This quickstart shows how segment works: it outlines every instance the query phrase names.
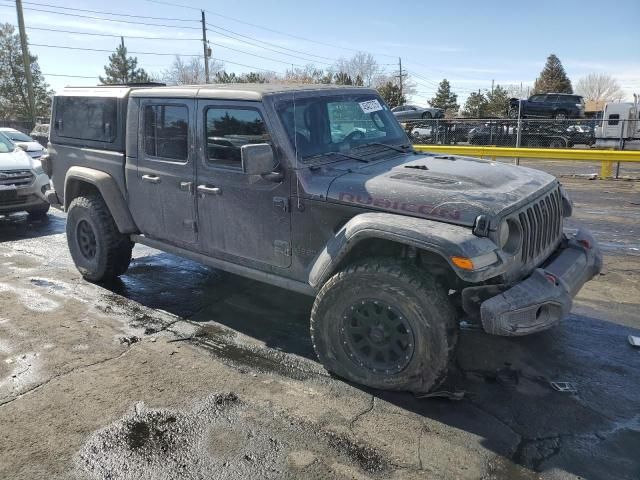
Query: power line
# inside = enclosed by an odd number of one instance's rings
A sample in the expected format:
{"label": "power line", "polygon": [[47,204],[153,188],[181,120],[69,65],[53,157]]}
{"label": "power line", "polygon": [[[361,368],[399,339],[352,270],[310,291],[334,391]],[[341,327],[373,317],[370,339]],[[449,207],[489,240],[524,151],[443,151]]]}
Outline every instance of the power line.
{"label": "power line", "polygon": [[[269,48],[236,38],[224,33],[219,32],[215,30],[221,30],[232,34],[238,37],[247,38],[254,41],[268,45],[281,50],[289,51],[309,57],[314,57],[329,60],[335,62],[337,59],[330,57],[323,56],[312,54],[298,50],[288,48],[269,42],[235,32],[235,31],[207,23],[208,28],[215,29],[213,33],[236,39],[236,40],[266,49],[274,51],[273,49]],[[289,54],[285,54],[289,56],[305,60],[305,58],[297,57]],[[315,63],[323,63],[329,65],[329,63],[319,61],[315,61]]]}
{"label": "power line", "polygon": [[[77,50],[86,51],[101,52],[112,53],[112,50],[100,49],[96,49],[80,47],[63,46],[31,43],[31,45],[34,46],[59,49]],[[174,56],[191,57],[201,57],[201,55],[195,54],[162,53],[158,52],[128,52],[132,54],[143,55]],[[281,73],[271,69],[268,69],[231,61],[219,57],[215,60],[234,65],[241,66],[252,69],[266,72]]]}
{"label": "power line", "polygon": [[84,35],[92,36],[111,37],[115,37],[119,38],[123,36],[128,39],[158,40],[177,41],[201,41],[201,38],[180,38],[158,37],[135,36],[112,34],[95,33],[74,31],[55,29],[40,27],[27,27],[28,30],[35,30],[55,32],[62,33]]}
{"label": "power line", "polygon": [[31,5],[75,11],[90,13],[101,14],[113,16],[136,18],[141,18],[149,20],[166,20],[180,22],[198,22],[198,20],[167,17],[152,17],[144,15],[137,15],[121,13],[115,13],[99,10],[92,10],[68,7],[66,6],[26,1],[22,3],[26,5]]}
{"label": "power line", "polygon": [[[82,47],[76,47],[56,45],[41,44],[35,43],[31,43],[30,46],[35,46],[49,48],[61,49],[74,50],[89,51],[100,52],[113,53],[113,50],[102,49],[98,49]],[[194,54],[185,54],[161,52],[139,52],[131,51],[127,53],[142,55],[172,56],[196,57],[200,57],[202,55]]]}
{"label": "power line", "polygon": [[[76,14],[55,11],[29,7],[25,7],[24,10],[35,11],[59,15],[90,19],[121,23],[140,25],[170,28],[183,29],[200,30],[200,27],[195,27],[172,25],[149,23],[134,21],[122,20],[99,17]],[[0,7],[13,8],[11,5],[0,5]]]}
{"label": "power line", "polygon": [[[358,52],[362,50],[337,45],[319,41],[296,35],[249,22],[225,15],[204,9],[209,14],[230,20],[267,31],[289,37],[308,42],[330,47],[349,51]],[[153,3],[182,8],[195,9],[200,10],[195,7],[179,4],[157,0],[144,0]],[[396,57],[395,55],[383,54],[380,53],[379,56],[384,56],[392,58]]]}

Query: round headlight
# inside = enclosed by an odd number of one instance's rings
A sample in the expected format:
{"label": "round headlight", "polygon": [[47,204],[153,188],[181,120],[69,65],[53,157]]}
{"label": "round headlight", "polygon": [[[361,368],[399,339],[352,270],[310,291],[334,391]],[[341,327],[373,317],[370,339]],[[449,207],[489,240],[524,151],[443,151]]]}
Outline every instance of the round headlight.
{"label": "round headlight", "polygon": [[507,219],[501,223],[498,233],[498,239],[500,248],[508,254],[514,254],[518,252],[521,246],[522,234],[520,226],[518,222],[512,219]]}
{"label": "round headlight", "polygon": [[499,247],[503,250],[509,239],[510,230],[510,226],[508,221],[503,221],[500,225],[498,233],[498,234]]}

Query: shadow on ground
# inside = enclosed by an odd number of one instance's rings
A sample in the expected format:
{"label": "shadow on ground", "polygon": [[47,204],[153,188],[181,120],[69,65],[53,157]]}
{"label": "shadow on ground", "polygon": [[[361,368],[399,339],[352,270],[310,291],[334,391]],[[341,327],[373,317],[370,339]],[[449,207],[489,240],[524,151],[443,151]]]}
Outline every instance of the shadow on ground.
{"label": "shadow on ground", "polygon": [[64,232],[66,220],[63,216],[59,216],[49,215],[42,219],[32,219],[25,212],[6,216],[0,215],[0,242],[13,241],[40,237],[59,234]]}

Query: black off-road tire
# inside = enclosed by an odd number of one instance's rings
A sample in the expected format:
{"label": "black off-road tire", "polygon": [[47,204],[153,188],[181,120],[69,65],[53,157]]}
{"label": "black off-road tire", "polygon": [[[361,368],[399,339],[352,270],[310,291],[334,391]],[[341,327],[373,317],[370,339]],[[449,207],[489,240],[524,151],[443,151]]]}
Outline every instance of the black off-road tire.
{"label": "black off-road tire", "polygon": [[[449,364],[454,355],[458,329],[456,311],[447,294],[446,289],[433,278],[415,266],[392,259],[374,258],[351,265],[328,280],[317,295],[311,314],[311,336],[316,354],[327,370],[352,382],[380,389],[420,392],[426,392],[437,386],[445,379]],[[370,366],[362,365],[357,352],[348,349],[344,331],[345,323],[352,306],[366,300],[388,305],[400,313],[413,331],[414,346],[408,363],[399,371],[374,371]]]}
{"label": "black off-road tire", "polygon": [[[127,235],[120,233],[110,212],[102,197],[98,194],[76,197],[71,203],[68,211],[66,228],[67,240],[71,255],[77,268],[85,279],[92,282],[102,282],[112,280],[126,272],[131,261],[133,244]],[[93,236],[95,253],[91,255],[86,253],[87,246],[82,248],[79,231],[81,227],[86,235]]]}
{"label": "black off-road tire", "polygon": [[40,206],[30,208],[27,212],[30,217],[36,219],[41,219],[46,217],[48,213],[50,208],[50,204],[46,203],[47,204],[38,205]]}

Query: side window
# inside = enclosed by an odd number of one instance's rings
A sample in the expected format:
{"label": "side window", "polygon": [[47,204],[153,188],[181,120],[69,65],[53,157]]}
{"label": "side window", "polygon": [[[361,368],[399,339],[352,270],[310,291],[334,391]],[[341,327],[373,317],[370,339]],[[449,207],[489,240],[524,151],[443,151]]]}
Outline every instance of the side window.
{"label": "side window", "polygon": [[188,110],[187,106],[171,105],[147,105],[144,110],[144,150],[146,155],[158,158],[181,161],[186,161],[188,157]]}
{"label": "side window", "polygon": [[271,143],[271,139],[266,129],[264,121],[260,112],[254,109],[228,108],[208,108],[205,113],[207,156],[208,162],[212,164],[241,167],[241,147],[250,144]]}
{"label": "side window", "polygon": [[551,102],[557,102],[562,100],[562,97],[559,98],[558,95],[546,95],[546,97],[545,101],[550,103]]}
{"label": "side window", "polygon": [[608,118],[608,125],[614,126],[619,124],[620,115],[618,114],[610,114]]}
{"label": "side window", "polygon": [[115,140],[117,132],[117,99],[102,97],[72,97],[60,96],[55,99],[55,115],[53,128],[58,136],[76,139],[111,143]]}

